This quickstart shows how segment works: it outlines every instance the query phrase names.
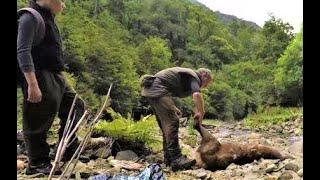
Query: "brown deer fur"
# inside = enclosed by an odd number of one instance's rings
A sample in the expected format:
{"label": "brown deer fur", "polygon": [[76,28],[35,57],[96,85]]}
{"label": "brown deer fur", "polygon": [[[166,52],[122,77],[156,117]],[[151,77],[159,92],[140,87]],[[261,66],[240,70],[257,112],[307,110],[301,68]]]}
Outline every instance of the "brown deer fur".
{"label": "brown deer fur", "polygon": [[197,149],[195,157],[198,166],[210,170],[225,169],[229,164],[233,163],[241,165],[252,162],[261,158],[270,159],[280,159],[282,160],[286,158],[281,155],[278,151],[269,147],[264,146],[255,144],[242,145],[233,143],[221,143],[202,126],[195,126],[196,130],[199,132],[202,137],[201,146]]}

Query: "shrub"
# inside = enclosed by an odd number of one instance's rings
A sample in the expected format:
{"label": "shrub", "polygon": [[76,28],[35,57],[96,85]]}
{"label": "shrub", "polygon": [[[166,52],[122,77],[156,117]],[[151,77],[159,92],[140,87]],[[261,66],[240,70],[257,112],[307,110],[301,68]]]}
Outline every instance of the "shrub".
{"label": "shrub", "polygon": [[136,122],[131,119],[127,119],[123,117],[118,113],[114,112],[110,107],[107,112],[111,114],[113,121],[111,122],[103,121],[99,122],[95,128],[95,132],[102,133],[107,136],[111,137],[130,141],[135,142],[142,142],[146,144],[146,145],[154,150],[158,150],[162,145],[162,141],[161,137],[156,135],[159,130],[158,125],[154,116],[147,117],[141,120]]}

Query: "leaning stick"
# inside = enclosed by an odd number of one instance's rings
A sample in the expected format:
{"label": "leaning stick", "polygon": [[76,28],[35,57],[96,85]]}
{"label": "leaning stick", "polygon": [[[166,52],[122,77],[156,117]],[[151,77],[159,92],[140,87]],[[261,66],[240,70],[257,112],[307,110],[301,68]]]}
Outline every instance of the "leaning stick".
{"label": "leaning stick", "polygon": [[60,153],[59,156],[60,157],[59,160],[60,161],[62,156],[65,151],[65,150],[68,146],[68,142],[69,143],[71,138],[75,133],[78,129],[78,128],[82,122],[84,119],[85,121],[85,118],[88,113],[88,111],[86,110],[83,115],[78,122],[71,132],[70,134],[71,127],[70,129],[66,135],[65,140],[64,138],[64,143],[63,145]]}
{"label": "leaning stick", "polygon": [[49,175],[48,180],[51,180],[55,170],[58,163],[57,155],[60,154],[61,149],[64,137],[65,137],[65,133],[66,133],[70,123],[70,118],[75,105],[76,101],[78,95],[76,94],[73,100],[73,102],[69,111],[69,113],[67,119],[66,125],[64,129],[63,135],[58,146],[57,151],[57,152],[54,163]]}
{"label": "leaning stick", "polygon": [[71,115],[75,106],[76,101],[78,96],[78,94],[76,94],[74,98],[73,102],[68,115],[66,125],[64,129],[63,136],[61,137],[65,137],[65,135],[69,127],[70,121],[69,121],[71,117]]}
{"label": "leaning stick", "polygon": [[[64,153],[68,143],[70,139],[69,135],[68,137],[64,137],[60,142],[59,145],[55,158],[55,160],[53,164],[53,168],[52,168],[48,179],[50,180],[52,177],[58,164],[61,160],[62,157]],[[87,110],[86,110],[83,115],[80,119],[70,135],[71,137],[75,132],[75,131],[85,118],[87,114]]]}
{"label": "leaning stick", "polygon": [[108,97],[109,98],[112,86],[112,84],[111,84],[109,89],[107,95],[106,99],[103,105],[100,110],[95,117],[91,124],[88,132],[86,138],[82,141],[84,142],[76,159],[75,160],[74,164],[71,171],[70,172],[70,173],[67,178],[67,180],[69,179],[74,169],[75,168],[79,158],[87,143],[89,139],[90,138],[95,125],[99,119],[102,113],[105,108],[108,101]]}
{"label": "leaning stick", "polygon": [[68,163],[65,169],[61,175],[59,179],[61,179],[64,177],[68,170],[70,166],[72,161],[75,160],[74,164],[71,170],[67,176],[67,179],[69,179],[75,167],[82,152],[87,144],[88,141],[91,136],[92,132],[94,128],[95,123],[96,124],[100,117],[107,104],[108,100],[110,96],[110,93],[112,88],[112,84],[111,84],[108,91],[107,96],[102,106],[98,112],[94,119],[90,125],[89,130],[85,136],[83,140],[78,147],[76,151],[69,162]]}
{"label": "leaning stick", "polygon": [[[75,152],[72,157],[69,161],[64,170],[60,176],[59,179],[62,179],[63,177],[67,172],[67,171],[69,168],[72,162],[75,158],[79,152],[84,143],[84,140],[82,140]],[[86,139],[88,134],[86,134],[84,138],[85,139]]]}
{"label": "leaning stick", "polygon": [[[66,136],[66,134],[70,128],[70,121],[71,115],[75,106],[75,105],[78,95],[76,94],[74,98],[73,102],[68,115],[66,124],[64,130],[63,134],[60,141],[56,154],[56,158],[57,156],[58,158],[61,153],[62,146],[65,138]],[[75,113],[72,120],[72,125],[75,118]]]}

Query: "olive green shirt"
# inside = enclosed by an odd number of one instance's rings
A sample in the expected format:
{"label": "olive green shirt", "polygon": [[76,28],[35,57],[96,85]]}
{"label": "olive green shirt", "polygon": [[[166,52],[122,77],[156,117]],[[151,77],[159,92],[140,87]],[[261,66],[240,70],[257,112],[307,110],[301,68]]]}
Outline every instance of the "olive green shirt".
{"label": "olive green shirt", "polygon": [[154,75],[155,79],[150,87],[142,87],[142,93],[141,91],[142,96],[152,98],[160,97],[166,95],[170,95],[170,96],[183,98],[191,95],[192,93],[200,91],[201,81],[199,77],[196,72],[188,68],[175,67],[171,68],[165,69],[159,72]]}

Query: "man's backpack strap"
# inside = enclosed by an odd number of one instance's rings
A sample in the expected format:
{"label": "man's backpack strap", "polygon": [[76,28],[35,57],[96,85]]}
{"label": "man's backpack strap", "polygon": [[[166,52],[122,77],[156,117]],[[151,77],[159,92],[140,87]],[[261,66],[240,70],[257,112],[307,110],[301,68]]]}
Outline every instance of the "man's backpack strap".
{"label": "man's backpack strap", "polygon": [[43,39],[45,35],[45,23],[43,18],[40,13],[36,10],[32,8],[28,7],[20,9],[19,9],[17,13],[17,18],[19,19],[21,15],[27,12],[31,13],[35,18],[37,22],[37,26],[36,30],[37,30],[35,39],[34,40],[33,44],[34,46],[39,44]]}

